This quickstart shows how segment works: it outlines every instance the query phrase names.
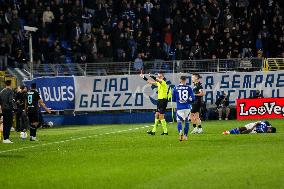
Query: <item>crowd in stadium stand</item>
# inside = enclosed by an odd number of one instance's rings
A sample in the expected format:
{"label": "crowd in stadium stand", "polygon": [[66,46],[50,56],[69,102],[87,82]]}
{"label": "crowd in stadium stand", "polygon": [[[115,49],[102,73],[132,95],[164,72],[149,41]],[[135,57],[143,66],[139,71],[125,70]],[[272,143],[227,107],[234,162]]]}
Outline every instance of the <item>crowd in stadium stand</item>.
{"label": "crowd in stadium stand", "polygon": [[28,35],[23,29],[24,25],[39,27],[38,31],[33,34],[34,63],[51,63],[127,61],[134,61],[138,62],[159,59],[165,60],[233,58],[250,57],[284,57],[284,38],[283,7],[274,0],[136,0],[25,0],[0,0],[0,67],[3,71],[7,66],[23,67],[28,61]]}

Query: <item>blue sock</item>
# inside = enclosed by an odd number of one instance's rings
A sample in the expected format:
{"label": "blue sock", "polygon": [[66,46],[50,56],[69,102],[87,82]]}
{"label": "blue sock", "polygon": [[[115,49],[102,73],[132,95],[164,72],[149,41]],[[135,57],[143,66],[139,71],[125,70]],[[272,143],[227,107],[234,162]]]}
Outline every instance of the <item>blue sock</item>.
{"label": "blue sock", "polygon": [[232,134],[240,134],[239,128],[235,128],[229,131],[231,135]]}
{"label": "blue sock", "polygon": [[188,134],[190,123],[189,121],[185,121],[184,134],[185,135],[187,136]]}
{"label": "blue sock", "polygon": [[178,133],[181,133],[182,131],[182,123],[180,122],[178,122],[177,129],[178,129]]}

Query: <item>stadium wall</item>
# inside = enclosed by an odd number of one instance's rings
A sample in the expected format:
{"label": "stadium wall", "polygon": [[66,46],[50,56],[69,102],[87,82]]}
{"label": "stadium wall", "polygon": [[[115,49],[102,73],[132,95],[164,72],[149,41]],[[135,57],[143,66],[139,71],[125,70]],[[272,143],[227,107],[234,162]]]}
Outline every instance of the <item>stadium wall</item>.
{"label": "stadium wall", "polygon": [[[44,121],[46,122],[51,121],[53,122],[55,126],[68,125],[89,125],[108,124],[117,124],[144,123],[148,123],[153,121],[154,113],[155,112],[147,112],[131,113],[127,113],[123,112],[125,113],[94,113],[73,115],[44,115]],[[167,120],[169,116],[172,116],[167,114]]]}
{"label": "stadium wall", "polygon": [[[122,124],[151,123],[153,122],[155,111],[151,112],[126,112],[104,113],[89,113],[73,115],[72,114],[68,115],[44,115],[44,122],[52,121],[55,126],[74,125],[87,125],[110,124]],[[211,108],[201,114],[203,120],[214,120],[218,119],[218,115],[215,108]],[[167,122],[172,122],[176,115],[174,114],[172,117],[172,112],[168,111],[165,115]],[[231,111],[229,119],[236,119],[236,112],[235,108],[231,107]]]}

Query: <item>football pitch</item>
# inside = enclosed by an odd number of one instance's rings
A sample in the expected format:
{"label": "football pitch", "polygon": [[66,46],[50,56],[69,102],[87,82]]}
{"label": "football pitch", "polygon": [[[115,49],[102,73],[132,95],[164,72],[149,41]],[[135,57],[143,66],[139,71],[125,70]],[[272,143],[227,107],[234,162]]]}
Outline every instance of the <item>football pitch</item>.
{"label": "football pitch", "polygon": [[177,135],[176,124],[168,124],[169,136],[160,136],[161,128],[159,127],[155,136],[149,136],[146,132],[151,124],[134,124],[64,127],[39,130],[38,135],[39,141],[31,142],[27,140],[23,141],[13,131],[11,138],[14,144],[0,144],[0,180],[1,188],[56,188],[61,189],[66,188],[92,188],[96,189],[105,188],[148,188],[172,189],[189,188],[199,189],[222,188],[256,188],[260,189],[265,188],[273,189],[284,188],[284,124],[283,120],[270,120],[273,126],[277,126],[277,134],[224,135],[220,134],[225,130],[244,125],[252,121],[209,121],[203,122],[205,133],[198,135],[189,135],[189,141],[180,142]]}

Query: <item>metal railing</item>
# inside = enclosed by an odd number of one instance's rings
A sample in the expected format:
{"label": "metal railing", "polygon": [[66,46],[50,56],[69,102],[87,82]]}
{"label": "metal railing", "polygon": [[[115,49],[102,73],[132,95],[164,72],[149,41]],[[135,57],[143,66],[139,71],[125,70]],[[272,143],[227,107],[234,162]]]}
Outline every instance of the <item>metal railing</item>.
{"label": "metal railing", "polygon": [[[146,73],[155,73],[159,71],[166,73],[179,73],[183,72],[190,73],[219,72],[238,71],[261,71],[263,68],[263,59],[253,58],[248,59],[219,59],[197,60],[171,60],[173,61],[156,60],[147,62],[143,62],[142,70]],[[47,64],[45,64],[34,66],[32,75],[35,77],[46,76],[68,76],[72,75],[76,76],[101,75],[126,75],[137,74],[142,71],[139,69],[135,69],[135,62],[107,62],[103,63],[86,63],[82,64],[78,63]],[[25,73],[29,75],[31,74],[29,71],[30,69],[28,64],[24,68]]]}

